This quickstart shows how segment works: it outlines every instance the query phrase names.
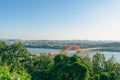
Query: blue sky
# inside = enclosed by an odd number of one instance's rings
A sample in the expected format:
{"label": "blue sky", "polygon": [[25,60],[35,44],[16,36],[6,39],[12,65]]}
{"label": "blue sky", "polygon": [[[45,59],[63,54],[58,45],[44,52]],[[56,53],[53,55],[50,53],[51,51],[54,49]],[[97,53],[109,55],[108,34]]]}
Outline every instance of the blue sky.
{"label": "blue sky", "polygon": [[39,39],[41,40],[46,39],[55,40],[80,39],[99,40],[120,40],[120,4],[120,0],[0,0],[0,38],[5,39],[9,38],[14,39],[28,39],[26,40],[35,39]]}

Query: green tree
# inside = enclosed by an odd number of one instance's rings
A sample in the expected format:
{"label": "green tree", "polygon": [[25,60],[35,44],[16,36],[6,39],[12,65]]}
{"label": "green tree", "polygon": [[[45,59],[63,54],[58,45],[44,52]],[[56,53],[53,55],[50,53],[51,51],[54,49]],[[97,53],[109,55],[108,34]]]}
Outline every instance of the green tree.
{"label": "green tree", "polygon": [[93,80],[100,80],[100,75],[96,74],[93,78]]}
{"label": "green tree", "polygon": [[54,58],[54,62],[55,62],[53,67],[50,72],[51,76],[52,76],[51,79],[52,80],[88,80],[89,74],[87,67],[81,63],[80,62],[80,57],[75,56],[75,55],[71,57],[66,57],[68,56],[60,54],[58,55]]}
{"label": "green tree", "polygon": [[109,73],[110,80],[119,80],[120,79],[118,75],[116,74],[117,73],[113,71]]}
{"label": "green tree", "polygon": [[31,78],[31,76],[25,72],[24,71],[20,74],[16,73],[17,72],[12,72],[11,74],[10,69],[8,66],[2,66],[4,67],[0,67],[0,80],[30,80]]}
{"label": "green tree", "polygon": [[102,54],[97,53],[97,54],[93,56],[92,61],[93,66],[94,74],[100,74],[103,70],[104,72],[103,68],[104,69],[106,61],[105,60],[105,56]]}
{"label": "green tree", "polygon": [[33,76],[32,79],[33,80],[48,80],[48,76],[47,76],[49,72],[49,69],[50,71],[54,63],[53,60],[53,58],[49,57],[51,56],[44,53],[42,54],[41,52],[40,56],[33,56],[32,60],[33,61],[29,64],[24,65],[27,67],[25,68],[29,70],[27,71]]}
{"label": "green tree", "polygon": [[105,72],[104,72],[100,74],[100,80],[109,80],[109,74]]}

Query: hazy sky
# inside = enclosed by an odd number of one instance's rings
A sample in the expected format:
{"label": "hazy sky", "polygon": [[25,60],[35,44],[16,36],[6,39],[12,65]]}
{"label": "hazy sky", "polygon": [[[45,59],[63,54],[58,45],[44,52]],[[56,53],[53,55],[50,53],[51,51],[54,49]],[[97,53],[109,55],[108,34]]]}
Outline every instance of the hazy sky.
{"label": "hazy sky", "polygon": [[120,0],[0,0],[0,38],[4,38],[4,39],[8,38],[23,39],[50,39],[55,40],[62,39],[66,40],[67,39],[81,39],[100,40],[120,40]]}

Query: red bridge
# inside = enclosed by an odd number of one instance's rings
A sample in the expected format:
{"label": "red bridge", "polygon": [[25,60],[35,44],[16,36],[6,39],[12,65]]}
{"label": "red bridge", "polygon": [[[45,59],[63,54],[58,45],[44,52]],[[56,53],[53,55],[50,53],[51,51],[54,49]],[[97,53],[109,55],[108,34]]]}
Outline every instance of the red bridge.
{"label": "red bridge", "polygon": [[86,52],[90,50],[99,50],[101,48],[91,48],[81,49],[79,46],[75,45],[70,45],[66,46],[61,52],[55,52],[51,53],[51,56],[54,56],[58,54],[66,54],[70,51],[73,50],[77,52],[75,53],[80,53],[84,51],[86,51]]}
{"label": "red bridge", "polygon": [[77,52],[81,52],[82,51],[79,46],[75,45],[69,45],[65,47],[61,52],[65,54],[69,52],[71,50],[75,50]]}

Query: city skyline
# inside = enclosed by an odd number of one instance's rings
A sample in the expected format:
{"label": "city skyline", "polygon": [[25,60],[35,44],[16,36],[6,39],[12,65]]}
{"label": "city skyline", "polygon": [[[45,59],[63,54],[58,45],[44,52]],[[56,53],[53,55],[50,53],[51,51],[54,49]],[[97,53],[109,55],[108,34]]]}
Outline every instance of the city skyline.
{"label": "city skyline", "polygon": [[120,6],[120,1],[118,0],[22,0],[18,1],[14,0],[3,0],[5,1],[0,1],[0,38],[3,39],[14,39],[33,40],[73,40],[71,39],[80,40],[119,40],[120,42],[120,36],[119,38],[120,30],[120,22],[119,24],[120,18],[120,10],[119,12]]}

